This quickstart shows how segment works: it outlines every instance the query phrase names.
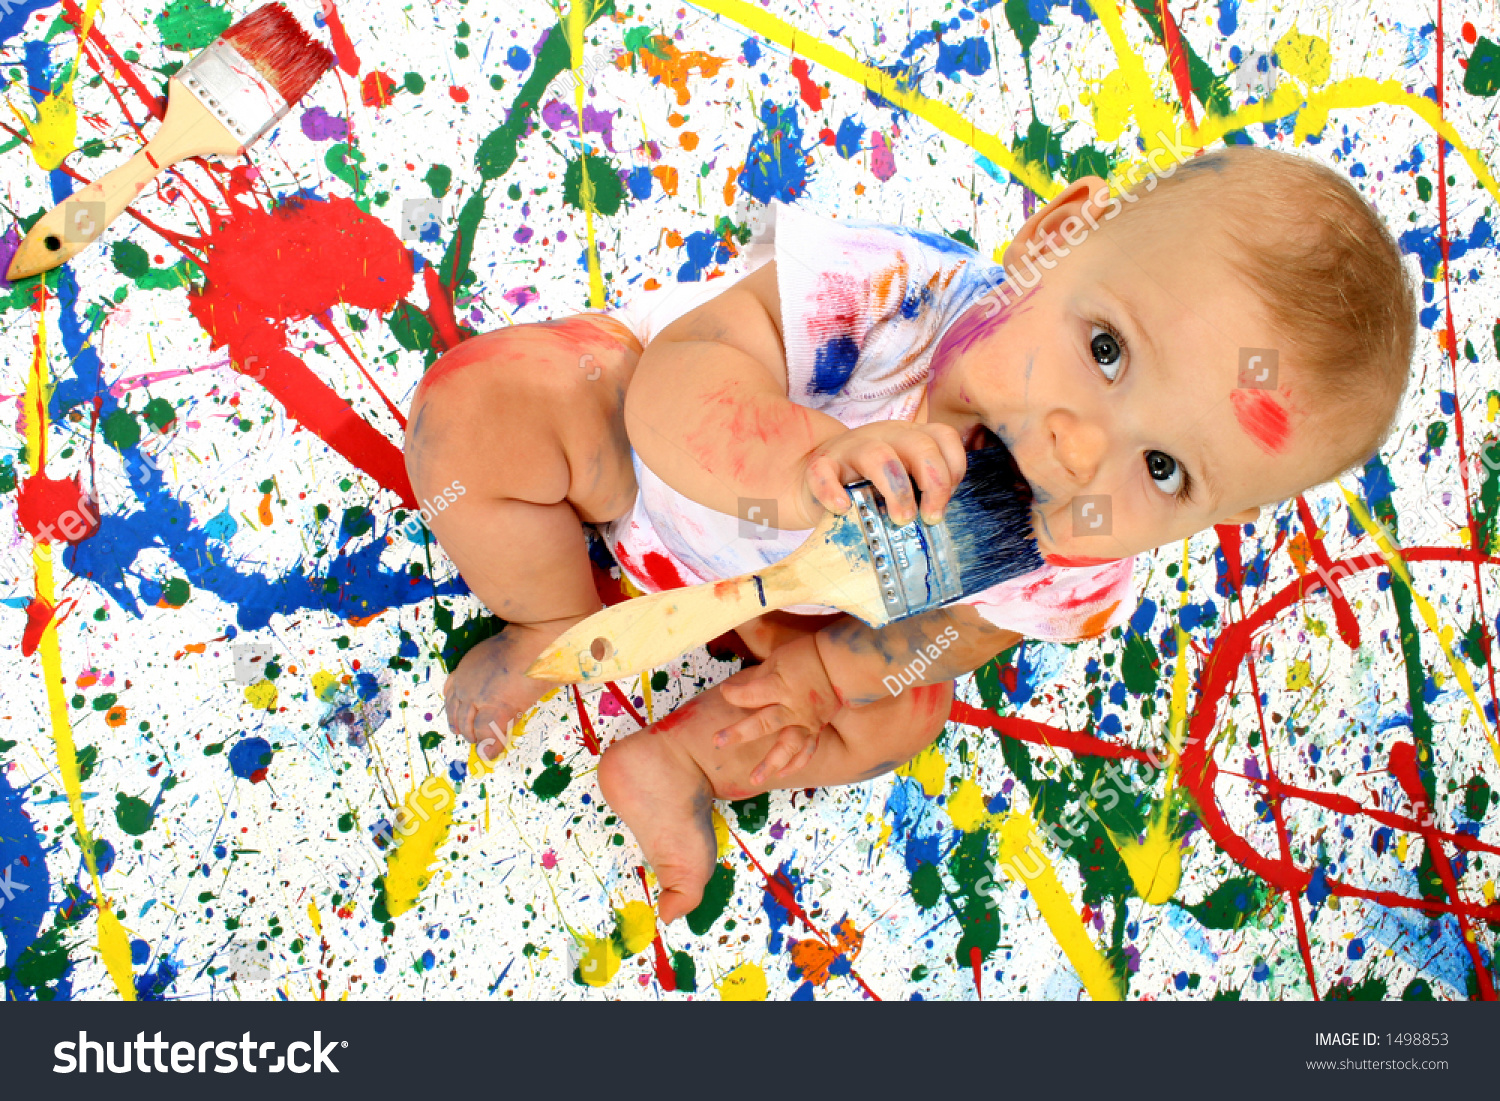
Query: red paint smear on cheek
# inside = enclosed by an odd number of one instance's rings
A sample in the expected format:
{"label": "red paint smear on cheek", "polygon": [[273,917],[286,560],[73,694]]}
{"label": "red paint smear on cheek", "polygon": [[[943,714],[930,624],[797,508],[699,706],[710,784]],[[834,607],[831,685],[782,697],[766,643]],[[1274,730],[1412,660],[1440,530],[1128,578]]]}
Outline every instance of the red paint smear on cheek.
{"label": "red paint smear on cheek", "polygon": [[1231,391],[1230,396],[1237,420],[1241,427],[1259,446],[1270,454],[1277,454],[1284,450],[1290,433],[1287,411],[1268,391],[1251,388],[1238,388]]}
{"label": "red paint smear on cheek", "polygon": [[321,316],[337,303],[387,313],[413,288],[411,254],[390,229],[344,197],[325,201],[291,201],[271,211],[237,209],[232,219],[220,220],[208,242],[203,268],[207,280],[203,292],[189,295],[189,309],[211,338],[212,347],[227,346],[235,369],[254,378],[285,407],[288,414],[413,509],[416,505],[400,448],[351,409],[346,401],[285,347],[287,320]]}
{"label": "red paint smear on cheek", "polygon": [[322,0],[322,10],[338,59],[340,68],[349,75],[354,76],[360,72],[361,62],[343,25],[333,0]]}

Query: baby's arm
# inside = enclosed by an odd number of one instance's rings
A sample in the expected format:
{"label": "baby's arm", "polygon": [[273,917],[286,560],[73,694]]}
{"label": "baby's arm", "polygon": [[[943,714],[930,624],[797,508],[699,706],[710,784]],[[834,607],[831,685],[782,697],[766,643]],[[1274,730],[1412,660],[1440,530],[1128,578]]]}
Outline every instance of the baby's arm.
{"label": "baby's arm", "polygon": [[667,485],[698,503],[733,516],[741,514],[741,497],[775,500],[774,526],[791,531],[814,527],[826,510],[809,492],[801,476],[805,459],[820,445],[849,430],[836,418],[790,401],[774,261],[770,261],[666,327],[645,347],[627,391],[624,410],[627,436],[642,462]]}
{"label": "baby's arm", "polygon": [[841,704],[857,708],[874,703],[906,688],[949,681],[979,668],[1024,638],[1018,633],[996,627],[970,605],[955,604],[874,629],[852,616],[843,616],[817,634],[817,646],[824,668]]}

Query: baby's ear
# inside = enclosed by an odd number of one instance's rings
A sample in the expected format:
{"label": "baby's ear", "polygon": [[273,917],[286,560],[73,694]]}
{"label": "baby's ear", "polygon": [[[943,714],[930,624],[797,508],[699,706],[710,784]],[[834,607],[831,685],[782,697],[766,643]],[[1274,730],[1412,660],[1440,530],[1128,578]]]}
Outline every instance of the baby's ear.
{"label": "baby's ear", "polygon": [[[1005,250],[1003,261],[1007,269],[1014,270],[1020,263],[1029,242],[1035,238],[1046,239],[1048,235],[1060,233],[1069,218],[1078,219],[1077,225],[1082,226],[1086,222],[1098,225],[1098,214],[1108,206],[1109,184],[1098,176],[1087,176],[1074,181],[1027,220]],[[1093,213],[1085,218],[1084,209],[1092,205]],[[1095,203],[1093,196],[1102,193],[1103,197]]]}

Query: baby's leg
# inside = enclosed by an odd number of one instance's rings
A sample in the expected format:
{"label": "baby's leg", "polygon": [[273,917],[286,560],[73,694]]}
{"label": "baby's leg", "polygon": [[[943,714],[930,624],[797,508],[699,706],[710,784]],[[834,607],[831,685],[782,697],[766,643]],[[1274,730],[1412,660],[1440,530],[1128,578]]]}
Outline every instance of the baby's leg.
{"label": "baby's leg", "polygon": [[430,528],[476,597],[508,624],[501,633],[471,648],[443,686],[449,724],[490,758],[498,756],[510,722],[536,702],[551,686],[523,675],[533,659],[563,631],[603,606],[594,587],[581,521],[604,522],[625,514],[637,491],[623,421],[623,397],[642,348],[622,324],[601,314],[583,314],[552,322],[512,326],[471,339],[441,358],[421,380],[413,399],[406,436],[406,466],[414,491],[431,516]]}
{"label": "baby's leg", "polygon": [[858,708],[842,708],[823,729],[813,758],[796,772],[757,786],[748,777],[775,741],[770,738],[720,749],[712,745],[715,733],[751,712],[726,703],[718,686],[694,698],[657,723],[611,744],[598,767],[602,795],[635,835],[660,884],[659,917],[666,923],[696,907],[713,869],[717,853],[710,815],[713,799],[741,800],[774,788],[796,789],[854,783],[886,773],[916,755],[939,735],[951,710],[953,682],[910,689],[895,697]]}

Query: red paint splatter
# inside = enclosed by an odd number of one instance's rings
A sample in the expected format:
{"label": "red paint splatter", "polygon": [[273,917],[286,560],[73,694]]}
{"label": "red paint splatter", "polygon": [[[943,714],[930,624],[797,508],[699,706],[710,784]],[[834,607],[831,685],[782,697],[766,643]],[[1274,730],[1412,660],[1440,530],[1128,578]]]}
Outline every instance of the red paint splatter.
{"label": "red paint splatter", "polygon": [[90,537],[99,529],[99,514],[96,502],[82,487],[78,475],[55,480],[41,473],[26,478],[22,483],[17,498],[17,519],[23,529],[39,542],[76,544]]}
{"label": "red paint splatter", "polygon": [[424,287],[428,295],[429,305],[425,313],[445,352],[457,347],[466,337],[461,333],[456,322],[448,289],[443,285],[435,267],[429,264],[423,268]]}
{"label": "red paint splatter", "polygon": [[1336,623],[1341,639],[1351,650],[1358,650],[1360,643],[1360,634],[1358,622],[1342,590],[1338,575],[1333,572],[1331,560],[1323,541],[1317,534],[1319,530],[1304,496],[1297,495],[1297,510],[1315,562],[1322,573],[1322,577],[1334,607]]}
{"label": "red paint splatter", "polygon": [[[670,963],[661,934],[659,930],[653,940],[655,977],[662,989],[668,992],[675,991],[677,986],[675,972]],[[647,902],[654,907],[648,880],[643,866],[637,866],[636,871],[641,881]]]}
{"label": "red paint splatter", "polygon": [[384,72],[376,70],[366,75],[361,83],[361,94],[363,103],[367,106],[379,108],[390,105],[396,82]]}
{"label": "red paint splatter", "polygon": [[232,218],[220,217],[208,242],[202,267],[207,281],[202,292],[189,294],[189,308],[210,337],[212,347],[227,346],[235,369],[257,380],[300,423],[402,500],[405,507],[416,508],[400,448],[351,409],[349,404],[285,348],[287,320],[319,316],[338,303],[385,312],[412,289],[411,254],[388,227],[343,197],[324,201],[295,199],[270,211],[236,209]]}
{"label": "red paint splatter", "polygon": [[644,588],[637,579],[648,579],[655,591],[687,587],[687,583],[678,573],[674,564],[662,554],[652,551],[643,555],[642,563],[634,563],[618,548],[612,548],[616,558],[638,586]]}
{"label": "red paint splatter", "polygon": [[982,1001],[982,955],[981,950],[977,945],[970,948],[970,961],[977,998]]}
{"label": "red paint splatter", "polygon": [[449,95],[456,103],[464,103],[469,100],[470,94],[467,89],[461,86],[450,86],[449,90]]}
{"label": "red paint splatter", "polygon": [[1169,10],[1166,0],[1158,0],[1158,11],[1162,27],[1162,39],[1167,51],[1170,68],[1183,105],[1185,115],[1190,126],[1196,126],[1194,111],[1192,104],[1192,90],[1186,55],[1181,39],[1181,33]]}
{"label": "red paint splatter", "polygon": [[1477,37],[1477,31],[1473,24],[1469,22],[1464,22],[1462,29],[1462,35],[1465,42],[1472,45],[1476,43]]}
{"label": "red paint splatter", "polygon": [[581,726],[584,743],[590,752],[596,756],[601,754],[601,745],[594,731],[586,709],[583,703],[580,692],[576,684],[570,685],[574,698]]}
{"label": "red paint splatter", "polygon": [[791,70],[799,85],[801,99],[811,110],[821,110],[823,97],[825,93],[822,87],[812,80],[807,63],[804,59],[798,58],[792,62]]}
{"label": "red paint splatter", "polygon": [[642,716],[637,712],[628,696],[624,693],[614,681],[606,681],[606,687],[612,695],[635,720],[640,727],[644,727],[646,724]]}
{"label": "red paint splatter", "polygon": [[27,623],[24,629],[21,648],[23,656],[30,657],[35,651],[46,628],[51,621],[55,612],[55,606],[34,597],[29,602],[26,609]]}
{"label": "red paint splatter", "polygon": [[1107,558],[1076,555],[1072,556],[1067,555],[1043,554],[1044,560],[1051,565],[1062,567],[1087,567],[1107,564],[1120,560],[1117,558]]}
{"label": "red paint splatter", "polygon": [[834,131],[825,127],[819,131],[819,139],[822,144],[829,146],[835,146],[837,141],[836,135]]}
{"label": "red paint splatter", "polygon": [[360,73],[361,62],[342,23],[333,0],[322,0],[322,11],[337,55],[340,68],[349,75],[356,76]]}
{"label": "red paint splatter", "polygon": [[1289,435],[1289,422],[1286,410],[1268,391],[1255,388],[1238,387],[1229,393],[1237,420],[1243,430],[1268,454],[1277,454],[1284,449]]}

